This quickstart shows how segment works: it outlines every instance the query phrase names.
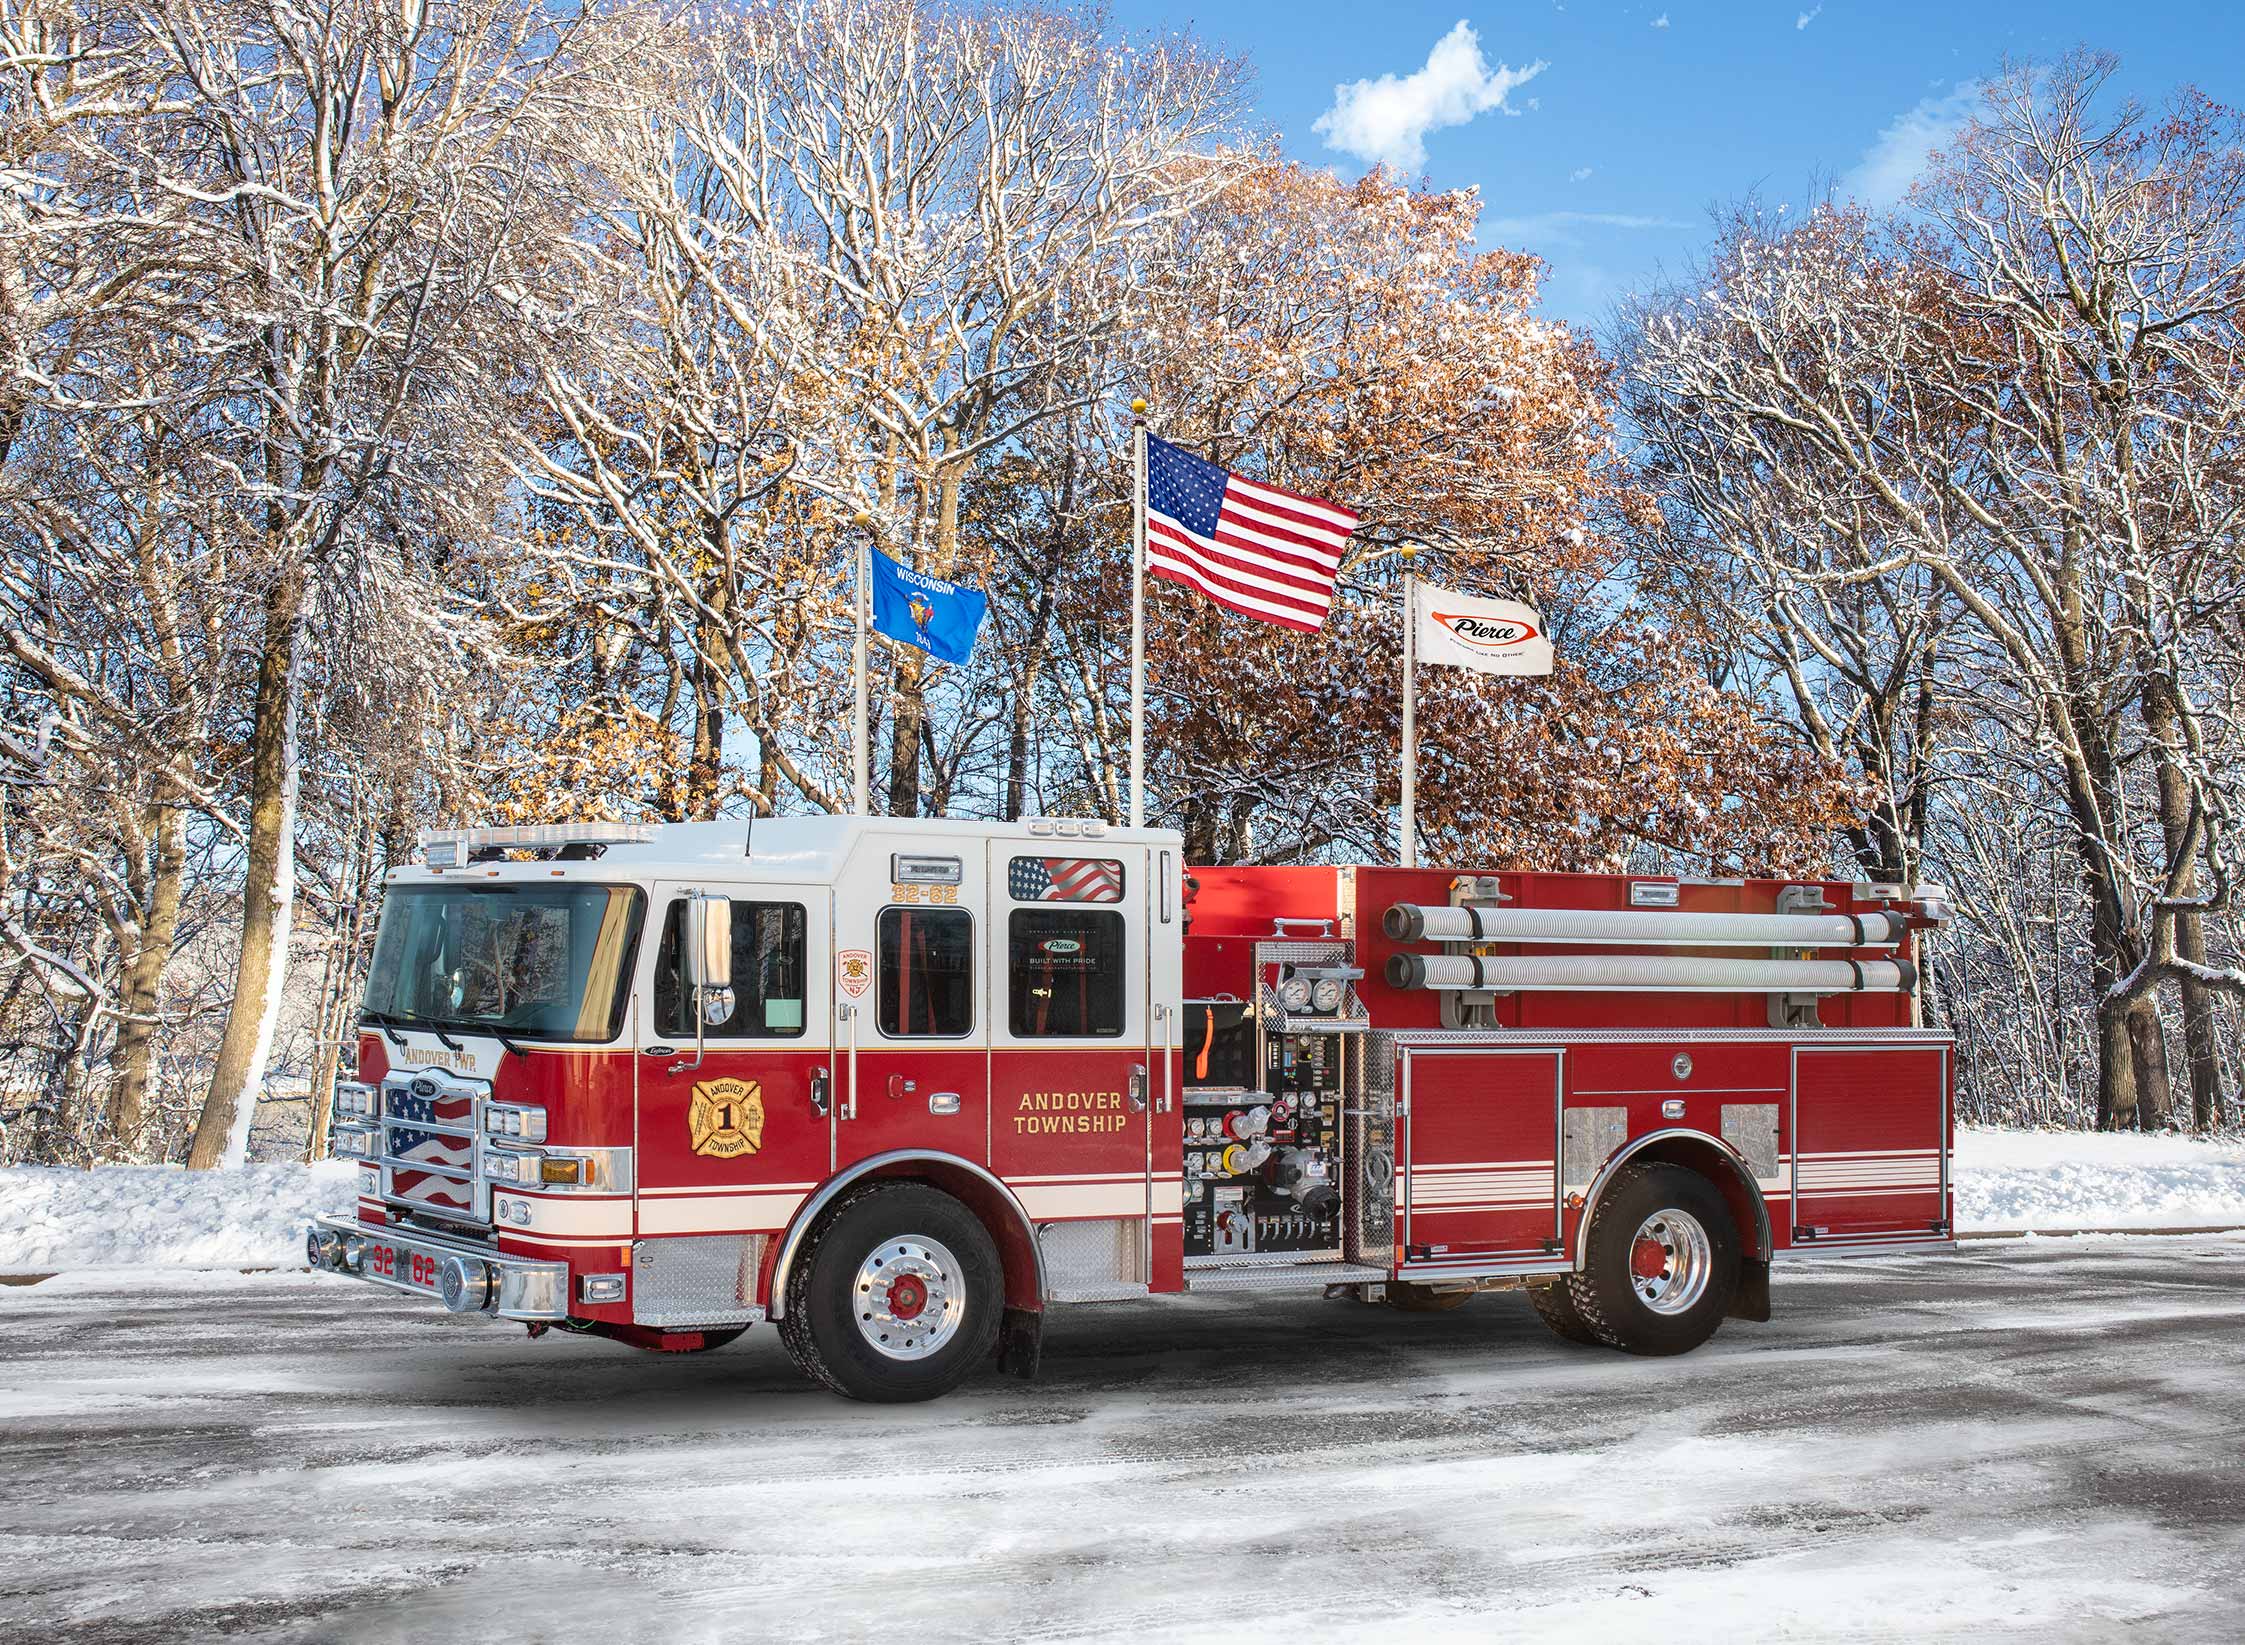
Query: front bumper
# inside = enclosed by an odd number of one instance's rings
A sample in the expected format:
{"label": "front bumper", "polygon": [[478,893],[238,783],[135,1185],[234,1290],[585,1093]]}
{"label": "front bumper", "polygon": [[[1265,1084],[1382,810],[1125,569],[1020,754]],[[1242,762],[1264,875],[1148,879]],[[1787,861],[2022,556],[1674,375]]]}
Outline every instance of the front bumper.
{"label": "front bumper", "polygon": [[320,1244],[322,1234],[335,1236],[338,1248],[347,1240],[379,1241],[397,1251],[400,1267],[410,1272],[413,1257],[421,1257],[440,1272],[448,1261],[475,1281],[451,1297],[427,1286],[369,1271],[367,1265],[349,1266],[338,1253],[334,1261],[313,1261],[315,1269],[402,1291],[459,1312],[473,1312],[518,1321],[560,1321],[567,1318],[571,1279],[566,1262],[506,1256],[475,1242],[428,1233],[419,1229],[377,1228],[346,1217],[321,1216],[307,1227],[308,1247]]}

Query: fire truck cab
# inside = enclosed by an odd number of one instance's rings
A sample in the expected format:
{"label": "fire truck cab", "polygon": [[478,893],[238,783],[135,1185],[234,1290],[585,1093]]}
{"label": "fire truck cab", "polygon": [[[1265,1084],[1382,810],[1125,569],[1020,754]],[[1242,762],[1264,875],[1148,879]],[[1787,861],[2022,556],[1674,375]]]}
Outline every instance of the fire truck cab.
{"label": "fire truck cab", "polygon": [[391,873],[362,1016],[357,1078],[338,1087],[333,1152],[361,1161],[357,1211],[307,1230],[312,1266],[489,1316],[678,1352],[713,1347],[769,1319],[803,1368],[847,1396],[893,1401],[941,1394],[988,1359],[1032,1375],[1049,1307],[1191,1291],[1300,1289],[1404,1307],[1447,1307],[1485,1289],[1522,1288],[1562,1338],[1647,1354],[1691,1349],[1728,1317],[1768,1319],[1770,1265],[1787,1257],[1947,1246],[1953,1060],[1948,1036],[1912,1026],[1912,934],[1947,914],[1934,888],[1361,866],[1186,869],[1177,834],[1078,820],[805,819],[444,831],[423,836],[423,863]]}

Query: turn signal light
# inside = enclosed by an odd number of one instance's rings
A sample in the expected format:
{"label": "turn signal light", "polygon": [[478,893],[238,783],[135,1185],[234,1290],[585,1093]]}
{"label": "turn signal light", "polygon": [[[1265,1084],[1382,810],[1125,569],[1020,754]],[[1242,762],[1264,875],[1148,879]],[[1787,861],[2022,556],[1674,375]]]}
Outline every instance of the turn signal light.
{"label": "turn signal light", "polygon": [[540,1180],[547,1184],[582,1185],[587,1181],[585,1170],[586,1162],[582,1158],[546,1156],[540,1161]]}

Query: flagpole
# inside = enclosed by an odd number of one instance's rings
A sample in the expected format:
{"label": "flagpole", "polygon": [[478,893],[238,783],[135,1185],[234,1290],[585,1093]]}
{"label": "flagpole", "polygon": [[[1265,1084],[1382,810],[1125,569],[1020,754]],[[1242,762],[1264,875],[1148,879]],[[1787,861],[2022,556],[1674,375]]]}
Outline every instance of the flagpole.
{"label": "flagpole", "polygon": [[853,678],[852,741],[852,814],[861,817],[868,815],[869,786],[867,630],[867,588],[870,570],[866,552],[872,528],[871,514],[861,511],[852,518],[858,529],[854,559],[853,594],[854,637],[852,665]]}
{"label": "flagpole", "polygon": [[1406,567],[1402,585],[1403,611],[1403,678],[1400,864],[1406,868],[1416,867],[1416,765],[1415,682],[1417,617],[1415,591],[1415,559],[1418,545],[1406,543],[1399,549]]}
{"label": "flagpole", "polygon": [[1146,400],[1132,401],[1133,427],[1132,604],[1131,612],[1129,826],[1136,829],[1144,825],[1144,759],[1143,736],[1144,708],[1144,584],[1146,549]]}

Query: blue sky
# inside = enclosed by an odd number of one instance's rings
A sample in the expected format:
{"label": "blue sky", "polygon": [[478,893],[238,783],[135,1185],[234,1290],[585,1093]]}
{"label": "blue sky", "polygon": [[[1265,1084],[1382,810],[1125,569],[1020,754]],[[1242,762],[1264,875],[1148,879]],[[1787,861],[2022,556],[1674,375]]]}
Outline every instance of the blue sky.
{"label": "blue sky", "polygon": [[2046,59],[2082,42],[2120,54],[2119,87],[2152,104],[2185,81],[2226,102],[2245,102],[2245,9],[2211,3],[1928,0],[1526,0],[1461,7],[1459,0],[1125,0],[1116,21],[1128,29],[1184,28],[1253,59],[1258,116],[1295,158],[1358,176],[1369,152],[1401,157],[1438,187],[1478,186],[1484,199],[1484,242],[1533,251],[1550,262],[1546,310],[1572,322],[1597,324],[1616,297],[1686,260],[1706,241],[1709,206],[1757,190],[1773,205],[1807,200],[1821,179],[1873,195],[1899,193],[1927,141],[1955,118],[1972,82],[2013,57]]}

